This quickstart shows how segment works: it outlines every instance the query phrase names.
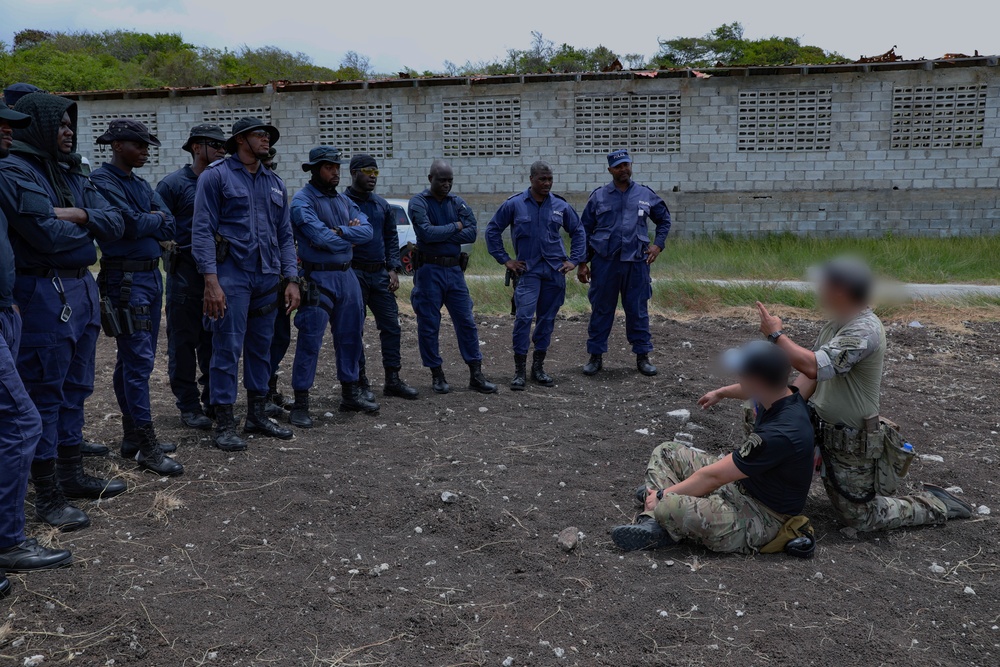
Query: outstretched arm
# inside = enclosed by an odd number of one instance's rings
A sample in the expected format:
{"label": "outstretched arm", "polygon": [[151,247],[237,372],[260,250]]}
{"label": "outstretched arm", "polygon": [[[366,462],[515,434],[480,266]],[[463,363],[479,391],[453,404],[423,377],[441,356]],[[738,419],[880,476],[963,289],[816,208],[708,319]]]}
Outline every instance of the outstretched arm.
{"label": "outstretched arm", "polygon": [[[747,475],[741,472],[733,460],[733,454],[729,455],[712,464],[699,469],[687,479],[663,490],[663,494],[673,494],[700,497],[706,496],[721,487],[732,482],[747,478]],[[652,510],[657,503],[656,492],[652,491],[647,495],[646,510]]]}

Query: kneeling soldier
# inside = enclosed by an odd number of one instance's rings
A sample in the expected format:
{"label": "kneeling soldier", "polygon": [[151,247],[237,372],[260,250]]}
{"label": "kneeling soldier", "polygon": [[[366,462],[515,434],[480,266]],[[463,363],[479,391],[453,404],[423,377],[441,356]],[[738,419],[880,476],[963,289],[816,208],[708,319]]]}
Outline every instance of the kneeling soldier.
{"label": "kneeling soldier", "polygon": [[669,546],[687,537],[716,552],[754,553],[773,542],[805,505],[813,473],[814,437],[808,407],[796,389],[787,386],[791,365],[787,355],[779,348],[757,340],[726,354],[723,361],[738,377],[744,392],[755,399],[758,408],[753,430],[739,449],[718,460],[678,442],[665,443],[654,450],[647,467],[644,511],[636,524],[616,527],[611,532],[612,539],[621,549],[630,550]]}
{"label": "kneeling soldier", "polygon": [[336,355],[338,378],[342,385],[341,410],[373,413],[379,411],[379,405],[363,394],[359,381],[359,368],[363,347],[364,302],[357,277],[351,269],[354,245],[369,242],[373,233],[371,224],[353,201],[338,191],[341,163],[339,149],[321,145],[311,150],[308,162],[302,164],[302,170],[312,174],[309,183],[293,197],[291,217],[305,279],[308,284],[306,301],[295,316],[295,325],[298,331],[292,375],[292,386],[295,398],[290,415],[292,425],[308,428],[312,426],[309,410],[309,391],[313,385],[320,351],[327,324],[331,325]]}
{"label": "kneeling soldier", "polygon": [[[565,299],[566,284],[565,276],[586,259],[586,235],[577,213],[564,199],[551,193],[553,178],[551,167],[543,161],[536,161],[530,168],[530,188],[508,199],[499,209],[487,226],[485,234],[489,252],[515,279],[514,297],[515,317],[513,340],[515,375],[510,387],[516,391],[525,389],[526,380],[526,363],[532,319],[536,319],[534,334],[531,338],[535,348],[531,370],[532,381],[545,386],[552,386],[555,382],[545,371],[543,365],[550,342],[556,316]],[[503,246],[502,231],[511,227],[511,238],[516,258],[511,258]],[[563,229],[571,236],[571,255],[567,255],[561,236]]]}

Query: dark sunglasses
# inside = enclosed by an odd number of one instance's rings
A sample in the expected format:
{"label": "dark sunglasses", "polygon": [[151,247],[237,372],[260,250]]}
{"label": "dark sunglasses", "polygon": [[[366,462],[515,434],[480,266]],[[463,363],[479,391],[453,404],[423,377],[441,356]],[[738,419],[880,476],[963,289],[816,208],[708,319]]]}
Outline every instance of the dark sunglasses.
{"label": "dark sunglasses", "polygon": [[218,150],[224,148],[225,144],[222,142],[214,140],[207,141],[200,141],[196,143],[208,146],[213,149]]}

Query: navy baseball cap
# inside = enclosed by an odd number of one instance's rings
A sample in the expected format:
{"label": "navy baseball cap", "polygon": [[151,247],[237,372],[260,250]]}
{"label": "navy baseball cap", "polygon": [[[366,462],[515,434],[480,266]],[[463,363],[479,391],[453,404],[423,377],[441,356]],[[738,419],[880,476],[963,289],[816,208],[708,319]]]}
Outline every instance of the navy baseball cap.
{"label": "navy baseball cap", "polygon": [[768,341],[760,340],[755,340],[747,343],[741,347],[727,350],[722,356],[722,365],[726,370],[739,376],[752,377],[763,381],[770,386],[780,386],[786,384],[791,371],[791,363],[787,353],[780,347]]}
{"label": "navy baseball cap", "polygon": [[632,161],[631,157],[626,149],[618,149],[608,154],[607,159],[609,168],[612,168],[626,162],[631,163]]}
{"label": "navy baseball cap", "polygon": [[3,94],[5,103],[9,106],[14,106],[19,99],[29,94],[39,92],[43,92],[41,88],[27,83],[15,83],[4,89]]}
{"label": "navy baseball cap", "polygon": [[21,113],[0,105],[0,119],[15,129],[22,129],[28,127],[31,123],[32,119],[29,115]]}

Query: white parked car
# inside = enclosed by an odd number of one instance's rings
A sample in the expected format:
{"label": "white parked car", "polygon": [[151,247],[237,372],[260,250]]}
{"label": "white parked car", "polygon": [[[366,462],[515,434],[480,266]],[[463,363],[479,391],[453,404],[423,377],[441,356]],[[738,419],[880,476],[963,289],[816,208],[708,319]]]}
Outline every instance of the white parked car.
{"label": "white parked car", "polygon": [[[411,221],[408,214],[408,200],[402,199],[386,199],[395,215],[400,247],[400,257],[405,275],[412,275],[414,271],[414,259],[413,255],[417,241],[416,235]],[[471,253],[473,244],[464,244],[462,248],[463,252]]]}

